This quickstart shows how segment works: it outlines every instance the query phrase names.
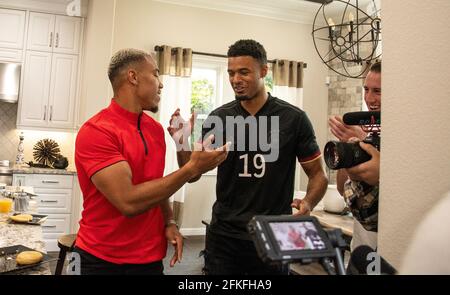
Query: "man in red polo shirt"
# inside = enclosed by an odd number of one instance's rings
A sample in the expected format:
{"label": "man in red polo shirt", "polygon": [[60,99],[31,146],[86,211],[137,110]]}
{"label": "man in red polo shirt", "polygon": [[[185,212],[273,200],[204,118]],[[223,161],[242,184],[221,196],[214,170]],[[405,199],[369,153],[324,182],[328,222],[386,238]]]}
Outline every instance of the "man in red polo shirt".
{"label": "man in red polo shirt", "polygon": [[166,254],[168,240],[175,246],[175,254],[170,263],[171,267],[182,258],[182,238],[173,219],[173,213],[168,202],[169,197],[190,180],[214,168],[225,160],[227,156],[226,148],[209,151],[195,151],[188,165],[163,178],[166,147],[162,126],[142,111],[157,112],[162,85],[156,63],[150,55],[142,51],[131,49],[124,49],[113,55],[109,68],[108,73],[114,92],[114,96],[109,107],[103,110],[86,122],[79,131],[76,142],[75,159],[80,185],[84,199],[82,217],[74,251],[81,256],[81,274],[163,274],[162,260]]}

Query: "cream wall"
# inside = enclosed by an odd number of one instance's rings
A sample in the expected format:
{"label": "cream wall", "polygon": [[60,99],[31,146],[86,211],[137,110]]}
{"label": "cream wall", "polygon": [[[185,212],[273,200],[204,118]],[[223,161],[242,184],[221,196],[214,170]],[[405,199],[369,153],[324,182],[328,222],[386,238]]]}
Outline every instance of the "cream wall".
{"label": "cream wall", "polygon": [[111,54],[113,38],[114,19],[115,7],[115,0],[90,0],[88,6],[88,15],[85,24],[85,39],[81,97],[79,121],[79,128],[84,122],[109,104],[111,96],[111,88],[107,76],[107,70]]}
{"label": "cream wall", "polygon": [[[81,122],[96,112],[106,103],[102,100],[107,94],[105,82],[107,61],[111,54],[107,44],[112,40],[112,53],[122,48],[131,47],[152,51],[155,45],[165,44],[175,46],[192,47],[195,51],[225,54],[229,45],[242,38],[250,38],[258,40],[265,46],[269,58],[281,58],[306,61],[309,65],[305,71],[304,92],[304,108],[313,122],[320,147],[324,146],[327,134],[327,124],[328,90],[324,84],[327,70],[320,60],[315,51],[311,37],[311,26],[267,19],[263,18],[174,5],[146,0],[95,0],[90,3],[87,25],[88,34],[86,44],[87,59],[85,69],[86,78],[83,111]],[[201,219],[209,218],[212,203],[215,197],[215,176],[204,176],[201,182],[187,186],[187,199],[184,212],[183,227],[192,228],[201,228]],[[306,175],[301,178],[305,189]],[[100,24],[101,28],[89,23]],[[113,29],[112,37],[109,29]]]}
{"label": "cream wall", "polygon": [[[384,1],[382,14],[383,22],[383,102],[382,106],[383,118],[381,173],[381,191],[379,225],[379,253],[396,267],[400,265],[415,229],[429,210],[450,187],[450,125],[449,121],[450,101],[450,89],[447,84],[450,79],[450,62],[447,57],[450,50],[450,39],[446,37],[450,35],[448,20],[450,16],[450,1],[446,0],[423,1],[419,0],[410,0],[406,6],[404,1]],[[440,228],[431,228],[428,230],[437,231],[448,230],[449,218],[446,219]]]}

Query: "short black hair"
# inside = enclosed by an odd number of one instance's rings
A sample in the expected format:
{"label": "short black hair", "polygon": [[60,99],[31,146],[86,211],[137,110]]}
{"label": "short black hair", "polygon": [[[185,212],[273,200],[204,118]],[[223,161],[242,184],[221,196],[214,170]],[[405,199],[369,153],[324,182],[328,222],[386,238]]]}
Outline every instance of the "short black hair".
{"label": "short black hair", "polygon": [[263,46],[258,42],[254,40],[248,39],[239,40],[229,47],[227,55],[229,57],[250,56],[254,58],[262,65],[267,64],[267,55],[265,50]]}
{"label": "short black hair", "polygon": [[371,66],[369,71],[376,73],[381,73],[381,61],[378,61],[373,64]]}

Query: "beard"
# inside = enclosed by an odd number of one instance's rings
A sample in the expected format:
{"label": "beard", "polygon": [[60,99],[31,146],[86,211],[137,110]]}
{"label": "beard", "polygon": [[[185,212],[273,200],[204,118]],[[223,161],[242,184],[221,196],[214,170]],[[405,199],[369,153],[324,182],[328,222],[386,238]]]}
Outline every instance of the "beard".
{"label": "beard", "polygon": [[255,95],[235,95],[235,99],[238,101],[248,101],[254,99],[256,96],[257,98],[258,93],[253,94]]}
{"label": "beard", "polygon": [[235,96],[235,99],[238,101],[247,101],[253,99],[253,97],[250,97],[246,95],[242,96]]}
{"label": "beard", "polygon": [[159,109],[159,106],[155,106],[153,107],[144,107],[143,109],[144,111],[148,111],[152,113],[157,113]]}

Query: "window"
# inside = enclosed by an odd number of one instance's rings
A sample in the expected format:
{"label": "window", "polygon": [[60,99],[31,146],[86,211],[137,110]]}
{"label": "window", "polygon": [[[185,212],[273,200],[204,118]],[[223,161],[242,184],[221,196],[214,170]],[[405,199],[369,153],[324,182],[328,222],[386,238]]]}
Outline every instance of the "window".
{"label": "window", "polygon": [[273,92],[273,77],[272,66],[273,65],[269,64],[269,70],[267,75],[266,76],[264,81],[267,93],[268,92]]}
{"label": "window", "polygon": [[196,118],[193,134],[191,137],[191,142],[199,140],[201,136],[202,125],[208,116],[212,111],[220,106],[233,100],[234,96],[233,91],[228,81],[227,64],[227,60],[223,58],[219,58],[200,56],[194,55],[193,60],[192,73],[191,77],[192,81],[191,112],[195,112]]}
{"label": "window", "polygon": [[[229,82],[227,70],[227,59],[195,55],[193,58],[192,75],[192,83],[191,110],[197,115],[194,128],[193,135],[190,142],[197,141],[201,136],[201,128],[203,123],[211,112],[222,105],[234,100],[234,93]],[[271,68],[269,66],[269,72],[265,79],[266,92],[272,92],[273,88],[273,76]]]}

